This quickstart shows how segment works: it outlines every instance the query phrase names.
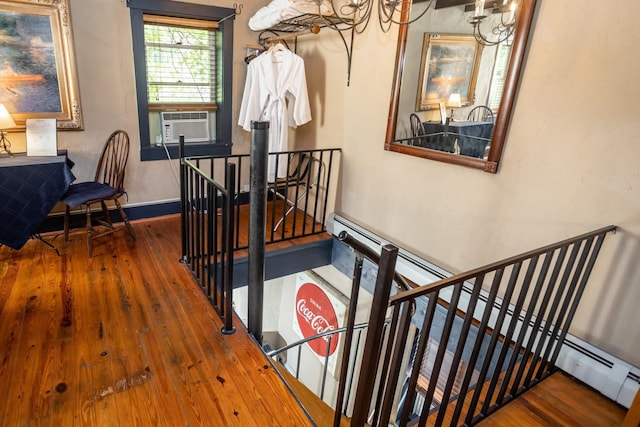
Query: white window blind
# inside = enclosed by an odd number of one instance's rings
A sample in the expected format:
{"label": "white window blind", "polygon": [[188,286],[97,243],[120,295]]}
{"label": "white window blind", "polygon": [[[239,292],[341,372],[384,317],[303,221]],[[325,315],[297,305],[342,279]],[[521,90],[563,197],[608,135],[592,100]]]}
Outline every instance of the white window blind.
{"label": "white window blind", "polygon": [[150,109],[193,107],[215,109],[216,99],[216,36],[217,22],[164,17],[158,16],[144,15],[144,30],[148,101]]}

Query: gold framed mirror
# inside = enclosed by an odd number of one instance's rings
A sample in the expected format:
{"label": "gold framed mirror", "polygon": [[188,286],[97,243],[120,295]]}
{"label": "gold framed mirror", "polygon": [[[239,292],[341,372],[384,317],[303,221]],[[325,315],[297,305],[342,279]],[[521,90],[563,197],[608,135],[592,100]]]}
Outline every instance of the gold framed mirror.
{"label": "gold framed mirror", "polygon": [[[480,169],[489,173],[496,173],[500,162],[523,65],[537,0],[518,0],[514,30],[506,41],[483,48],[480,70],[472,82],[473,93],[467,95],[467,102],[447,105],[443,101],[443,93],[432,96],[439,101],[416,112],[417,98],[429,99],[431,93],[425,93],[426,84],[424,80],[428,64],[421,63],[427,58],[436,57],[436,53],[424,51],[430,47],[426,41],[444,37],[463,36],[473,39],[474,27],[470,22],[474,17],[473,2],[469,0],[434,0],[430,2],[418,2],[404,9],[402,20],[410,20],[411,14],[424,16],[409,25],[402,25],[399,29],[394,75],[385,142],[385,150],[392,151],[438,161]],[[465,137],[455,129],[471,123],[471,110],[478,106],[488,106],[491,110],[491,128],[481,137],[477,136]],[[469,151],[462,148],[465,138],[474,138],[482,142],[482,146]],[[503,74],[496,85],[496,71],[502,55]],[[416,134],[415,120],[422,120],[422,136]],[[444,148],[440,144],[444,135],[445,140],[453,141]],[[423,101],[421,105],[429,104]]]}

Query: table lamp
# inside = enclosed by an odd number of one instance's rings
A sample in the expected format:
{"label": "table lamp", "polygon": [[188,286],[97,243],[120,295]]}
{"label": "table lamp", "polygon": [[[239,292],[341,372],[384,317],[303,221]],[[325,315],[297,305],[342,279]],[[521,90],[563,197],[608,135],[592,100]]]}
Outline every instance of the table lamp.
{"label": "table lamp", "polygon": [[14,155],[10,152],[11,142],[7,139],[5,131],[3,130],[17,127],[14,121],[4,105],[5,104],[0,103],[0,155],[5,152],[11,157]]}
{"label": "table lamp", "polygon": [[450,119],[453,120],[453,114],[454,108],[459,108],[462,106],[461,101],[461,97],[459,93],[452,93],[449,98],[447,102],[447,107],[451,107],[451,114]]}

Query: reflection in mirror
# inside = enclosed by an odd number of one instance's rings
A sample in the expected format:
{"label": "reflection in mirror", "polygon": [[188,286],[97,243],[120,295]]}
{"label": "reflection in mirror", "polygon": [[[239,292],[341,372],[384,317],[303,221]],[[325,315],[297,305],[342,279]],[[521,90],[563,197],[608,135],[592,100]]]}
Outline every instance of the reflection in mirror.
{"label": "reflection in mirror", "polygon": [[[412,4],[411,16],[425,15],[410,25],[400,26],[399,33],[396,66],[385,145],[385,149],[436,160],[478,168],[496,174],[511,113],[536,0],[519,0],[515,10],[511,8],[511,2],[500,0],[489,2],[462,0],[434,0]],[[500,29],[500,34],[491,33],[493,28]]]}

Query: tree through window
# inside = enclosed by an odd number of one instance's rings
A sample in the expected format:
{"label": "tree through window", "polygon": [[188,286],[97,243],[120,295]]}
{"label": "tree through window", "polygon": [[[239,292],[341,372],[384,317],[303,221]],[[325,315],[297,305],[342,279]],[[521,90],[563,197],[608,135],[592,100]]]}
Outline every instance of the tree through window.
{"label": "tree through window", "polygon": [[146,64],[148,101],[150,109],[162,110],[163,105],[174,108],[182,106],[214,109],[216,105],[216,35],[217,23],[208,21],[168,19],[156,16],[144,15],[145,54]]}
{"label": "tree through window", "polygon": [[176,134],[185,134],[187,145],[185,154],[189,156],[230,154],[231,148],[232,118],[233,26],[236,10],[207,5],[163,0],[126,0],[131,14],[131,25],[140,134],[140,160],[157,160],[177,157],[178,153]]}

